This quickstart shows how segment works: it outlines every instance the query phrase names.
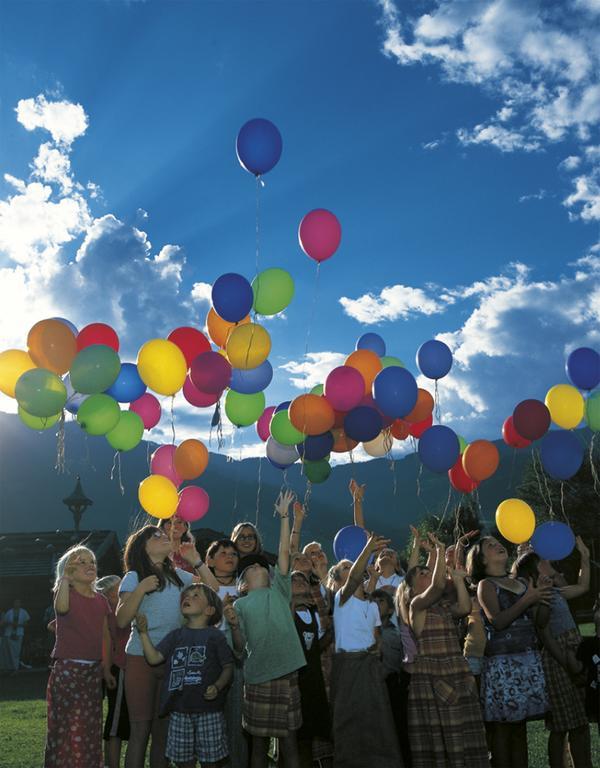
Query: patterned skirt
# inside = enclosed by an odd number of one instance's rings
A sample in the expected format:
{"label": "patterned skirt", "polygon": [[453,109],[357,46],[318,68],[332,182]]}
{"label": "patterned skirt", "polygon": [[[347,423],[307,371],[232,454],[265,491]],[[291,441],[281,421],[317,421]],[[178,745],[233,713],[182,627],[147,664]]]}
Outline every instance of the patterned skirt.
{"label": "patterned skirt", "polygon": [[517,722],[530,719],[541,719],[548,709],[548,698],[540,652],[532,650],[519,653],[485,657],[481,679],[481,698],[484,720],[488,722]]}
{"label": "patterned skirt", "polygon": [[297,731],[302,724],[301,703],[297,672],[259,684],[245,684],[244,693],[242,725],[250,734],[262,737],[285,738],[289,736],[291,731]]}
{"label": "patterned skirt", "polygon": [[[585,688],[576,686],[568,672],[551,655],[545,648],[542,653],[542,659],[548,694],[550,709],[546,718],[546,726],[550,731],[563,732],[587,725],[588,721],[585,708]],[[570,652],[575,656],[581,640],[578,629],[574,628],[555,638],[562,652]]]}
{"label": "patterned skirt", "polygon": [[44,764],[44,768],[103,768],[104,764],[102,752],[102,672],[100,663],[84,664],[68,660],[56,659],[52,668],[47,687],[47,735]]}

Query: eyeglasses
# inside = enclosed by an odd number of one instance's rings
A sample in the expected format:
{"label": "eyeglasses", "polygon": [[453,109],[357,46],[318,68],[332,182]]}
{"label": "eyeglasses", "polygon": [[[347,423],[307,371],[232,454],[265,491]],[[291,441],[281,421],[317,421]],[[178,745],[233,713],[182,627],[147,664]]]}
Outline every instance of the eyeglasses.
{"label": "eyeglasses", "polygon": [[159,529],[158,529],[152,533],[151,536],[153,538],[168,538],[167,534],[163,531]]}
{"label": "eyeglasses", "polygon": [[256,535],[254,534],[249,534],[245,535],[239,535],[237,538],[238,541],[251,541],[256,540]]}

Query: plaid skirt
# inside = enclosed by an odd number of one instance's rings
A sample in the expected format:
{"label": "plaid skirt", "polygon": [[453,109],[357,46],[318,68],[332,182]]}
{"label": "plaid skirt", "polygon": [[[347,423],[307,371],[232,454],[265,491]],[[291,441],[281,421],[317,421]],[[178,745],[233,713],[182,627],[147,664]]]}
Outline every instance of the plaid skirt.
{"label": "plaid skirt", "polygon": [[[576,686],[569,674],[545,648],[542,653],[542,660],[548,695],[550,710],[546,717],[546,726],[550,731],[563,732],[586,726],[588,722],[585,706],[585,688]],[[562,652],[570,652],[575,655],[581,641],[581,637],[577,629],[574,628],[555,638]]]}
{"label": "plaid skirt", "polygon": [[299,729],[302,724],[300,693],[298,683],[298,673],[294,673],[259,684],[245,684],[242,719],[242,725],[250,734],[261,737],[286,738],[290,733]]}

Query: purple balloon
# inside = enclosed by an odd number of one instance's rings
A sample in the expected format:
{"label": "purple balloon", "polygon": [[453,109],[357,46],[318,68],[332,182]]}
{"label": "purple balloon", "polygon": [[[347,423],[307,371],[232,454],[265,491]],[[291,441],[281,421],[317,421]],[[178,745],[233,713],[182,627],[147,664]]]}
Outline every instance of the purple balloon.
{"label": "purple balloon", "polygon": [[220,393],[230,384],[232,376],[232,368],[229,362],[220,353],[211,350],[202,353],[193,360],[190,369],[190,378],[195,387],[203,393],[212,394]]}
{"label": "purple balloon", "polygon": [[130,404],[129,410],[138,414],[142,420],[145,429],[151,429],[160,421],[161,415],[161,407],[159,402],[155,396],[149,393],[145,393],[139,398]]}
{"label": "purple balloon", "polygon": [[336,411],[346,412],[358,406],[365,393],[365,385],[364,378],[358,370],[349,366],[339,366],[331,371],[325,380],[324,389],[324,396]]}
{"label": "purple balloon", "polygon": [[151,460],[151,473],[164,476],[170,480],[177,488],[182,482],[182,478],[180,478],[175,469],[174,462],[174,458],[176,449],[175,445],[168,444],[160,446],[152,455]]}
{"label": "purple balloon", "polygon": [[512,415],[514,428],[520,436],[532,441],[540,439],[548,431],[551,421],[551,415],[546,405],[541,401],[534,399],[527,399],[519,403],[515,408]]}
{"label": "purple balloon", "polygon": [[220,398],[223,392],[211,393],[201,392],[193,383],[188,372],[183,387],[183,394],[185,399],[192,405],[196,407],[209,407],[215,404]]}
{"label": "purple balloon", "polygon": [[256,430],[258,435],[263,442],[266,442],[270,436],[270,423],[272,416],[275,411],[275,406],[268,406],[264,411],[256,423]]}

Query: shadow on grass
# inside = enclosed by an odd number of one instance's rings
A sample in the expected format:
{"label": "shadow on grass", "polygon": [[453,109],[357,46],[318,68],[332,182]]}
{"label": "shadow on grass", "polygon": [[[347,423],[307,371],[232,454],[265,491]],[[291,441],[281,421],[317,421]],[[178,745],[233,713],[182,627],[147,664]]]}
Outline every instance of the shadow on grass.
{"label": "shadow on grass", "polygon": [[0,677],[0,701],[16,700],[21,701],[39,699],[45,699],[49,670],[46,668],[42,670],[22,670],[15,674],[2,674]]}

